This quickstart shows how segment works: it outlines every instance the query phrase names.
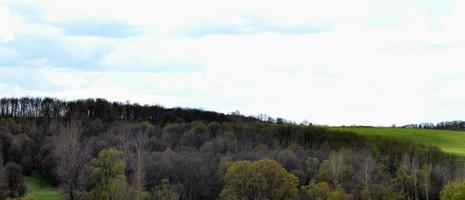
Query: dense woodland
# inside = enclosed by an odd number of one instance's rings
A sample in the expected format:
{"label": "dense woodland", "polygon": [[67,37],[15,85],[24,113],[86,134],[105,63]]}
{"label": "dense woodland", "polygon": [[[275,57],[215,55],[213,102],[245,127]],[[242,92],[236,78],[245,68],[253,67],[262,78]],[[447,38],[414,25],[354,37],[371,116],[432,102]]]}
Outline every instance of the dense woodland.
{"label": "dense woodland", "polygon": [[151,199],[295,199],[321,200],[326,199],[450,199],[458,197],[465,188],[464,182],[465,169],[454,155],[446,154],[436,147],[416,145],[407,142],[388,140],[381,138],[365,138],[350,132],[336,131],[317,126],[290,124],[281,119],[246,117],[237,113],[228,115],[196,109],[168,108],[126,103],[114,103],[101,99],[69,101],[47,98],[2,98],[0,102],[0,146],[1,150],[0,175],[0,199],[20,197],[26,193],[22,176],[37,172],[46,180],[60,187],[66,199]]}

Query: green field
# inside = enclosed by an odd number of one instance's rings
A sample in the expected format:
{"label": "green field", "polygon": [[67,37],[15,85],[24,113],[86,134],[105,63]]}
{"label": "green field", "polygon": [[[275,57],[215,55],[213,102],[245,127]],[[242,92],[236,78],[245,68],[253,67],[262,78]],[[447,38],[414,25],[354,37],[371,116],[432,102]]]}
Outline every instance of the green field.
{"label": "green field", "polygon": [[25,199],[44,200],[56,200],[63,199],[60,197],[62,197],[60,192],[57,187],[55,187],[46,182],[38,176],[39,175],[34,173],[30,176],[25,176],[24,178],[27,189],[27,191],[25,195]]}
{"label": "green field", "polygon": [[399,140],[408,141],[418,144],[434,145],[442,149],[443,151],[456,154],[462,157],[465,157],[465,132],[457,131],[438,130],[426,129],[393,128],[385,128],[363,127],[332,127],[331,129],[350,131],[355,132],[361,135],[366,136],[378,136],[393,139]]}

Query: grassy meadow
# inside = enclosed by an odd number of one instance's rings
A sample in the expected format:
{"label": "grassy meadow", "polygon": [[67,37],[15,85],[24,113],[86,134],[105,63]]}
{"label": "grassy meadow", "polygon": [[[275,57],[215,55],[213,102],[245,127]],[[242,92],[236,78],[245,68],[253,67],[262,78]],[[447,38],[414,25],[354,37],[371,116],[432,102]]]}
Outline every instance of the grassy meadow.
{"label": "grassy meadow", "polygon": [[409,141],[418,144],[434,145],[442,149],[443,151],[456,154],[462,157],[465,157],[465,132],[456,131],[425,129],[396,128],[389,128],[367,127],[333,127],[330,129],[342,130],[347,131],[351,131],[364,136],[376,136],[399,140]]}
{"label": "grassy meadow", "polygon": [[34,173],[30,176],[25,176],[24,179],[27,190],[25,197],[22,199],[43,200],[58,200],[62,199],[62,194],[57,187],[53,186],[46,182],[36,174]]}

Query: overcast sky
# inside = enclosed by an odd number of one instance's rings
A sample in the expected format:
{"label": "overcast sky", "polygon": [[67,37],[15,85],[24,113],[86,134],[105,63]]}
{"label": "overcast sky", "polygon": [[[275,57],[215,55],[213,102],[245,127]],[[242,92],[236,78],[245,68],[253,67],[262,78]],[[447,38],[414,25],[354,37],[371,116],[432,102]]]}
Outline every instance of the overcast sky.
{"label": "overcast sky", "polygon": [[256,114],[265,113],[274,117],[279,116],[299,122],[305,119],[314,123],[334,125],[346,124],[385,125],[465,119],[465,1],[421,0],[290,0],[282,1],[260,0],[183,0],[156,1],[78,0],[44,0],[36,1],[0,0],[0,96],[49,96],[67,99],[101,97],[111,100],[188,107],[200,108],[228,113],[237,110],[244,114]]}

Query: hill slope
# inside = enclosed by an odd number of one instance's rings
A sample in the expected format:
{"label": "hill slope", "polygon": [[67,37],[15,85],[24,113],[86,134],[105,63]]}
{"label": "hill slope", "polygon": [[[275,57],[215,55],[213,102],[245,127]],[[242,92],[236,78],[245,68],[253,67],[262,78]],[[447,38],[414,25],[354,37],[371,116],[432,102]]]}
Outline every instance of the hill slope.
{"label": "hill slope", "polygon": [[437,146],[446,152],[453,153],[465,157],[465,132],[459,131],[438,130],[428,129],[421,129],[399,128],[386,128],[364,127],[334,127],[330,129],[349,131],[365,136],[377,136],[400,140],[409,141],[418,144],[424,144]]}

